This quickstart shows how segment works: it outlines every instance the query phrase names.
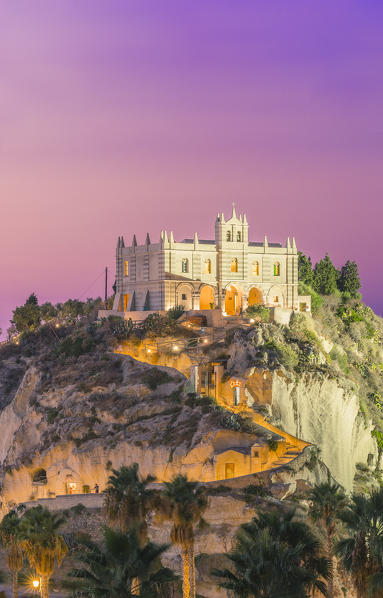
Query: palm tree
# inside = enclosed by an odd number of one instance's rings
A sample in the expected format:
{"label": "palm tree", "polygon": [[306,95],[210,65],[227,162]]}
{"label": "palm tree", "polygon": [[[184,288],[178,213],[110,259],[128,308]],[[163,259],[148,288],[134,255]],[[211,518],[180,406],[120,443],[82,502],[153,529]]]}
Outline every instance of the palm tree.
{"label": "palm tree", "polygon": [[313,521],[321,523],[325,530],[326,536],[326,552],[329,565],[328,585],[327,598],[333,598],[334,594],[334,582],[336,570],[336,562],[333,557],[334,541],[337,529],[337,522],[340,515],[347,505],[347,499],[343,491],[338,484],[329,482],[315,485],[310,495],[311,504],[310,511],[310,516]]}
{"label": "palm tree", "polygon": [[2,519],[0,526],[0,540],[2,545],[6,550],[6,560],[7,568],[12,572],[13,597],[18,598],[18,574],[23,565],[23,553],[20,538],[20,518],[16,510],[12,510]]}
{"label": "palm tree", "polygon": [[132,598],[136,595],[135,580],[140,579],[139,592],[142,598],[158,598],[163,595],[164,586],[172,582],[176,578],[170,569],[162,567],[159,563],[160,556],[169,547],[165,545],[157,545],[149,542],[142,546],[135,529],[131,529],[126,532],[117,531],[107,527],[104,531],[104,543],[100,546],[91,541],[84,541],[80,543],[78,553],[76,558],[83,566],[72,571],[70,575],[77,580],[74,586],[78,588],[73,595],[91,598]]}
{"label": "palm tree", "polygon": [[68,550],[63,537],[58,531],[64,520],[56,514],[51,513],[49,510],[40,505],[27,510],[21,519],[20,526],[20,537],[23,550],[28,559],[31,566],[35,569],[37,574],[41,579],[41,592],[42,598],[49,598],[49,580],[54,571],[56,561],[59,567]]}
{"label": "palm tree", "polygon": [[323,580],[327,574],[327,561],[320,556],[320,543],[307,524],[293,520],[294,510],[286,514],[260,513],[259,518],[241,526],[237,536],[236,548],[228,555],[232,565],[231,569],[215,570],[213,574],[221,578],[220,587],[230,590],[238,598],[307,598],[315,588],[326,596],[326,585]]}
{"label": "palm tree", "polygon": [[202,515],[207,506],[207,501],[205,490],[197,483],[188,480],[186,476],[178,475],[173,478],[171,482],[165,482],[160,503],[160,510],[162,518],[172,522],[171,537],[171,541],[180,547],[181,551],[183,568],[183,598],[195,598],[196,594],[195,577],[194,536],[194,529],[196,525],[203,523]]}
{"label": "palm tree", "polygon": [[[148,539],[147,526],[147,516],[154,506],[156,494],[154,490],[148,488],[149,484],[156,480],[151,474],[145,478],[139,478],[139,464],[135,463],[129,467],[123,466],[118,470],[112,469],[112,473],[109,477],[108,484],[105,492],[104,507],[104,511],[107,521],[111,524],[116,525],[119,530],[125,532],[129,529],[134,528],[141,546],[144,546]],[[140,585],[139,580],[136,580],[133,585],[137,589],[136,593],[138,594]]]}
{"label": "palm tree", "polygon": [[138,471],[139,467],[137,463],[135,463],[129,467],[123,466],[118,470],[113,469],[108,481],[107,487],[105,491],[104,508],[104,512],[108,522],[122,531],[126,531],[133,527],[137,530],[138,538],[142,545],[146,544],[147,538],[147,516],[154,507],[156,494],[154,490],[147,488],[149,484],[156,480],[150,475],[145,478],[140,478]]}
{"label": "palm tree", "polygon": [[357,598],[364,598],[367,594],[379,598],[383,598],[383,488],[379,488],[368,495],[353,495],[350,503],[346,509],[341,513],[340,518],[346,525],[348,533],[347,537],[338,542],[335,550],[341,558],[343,566],[351,573],[357,593]]}

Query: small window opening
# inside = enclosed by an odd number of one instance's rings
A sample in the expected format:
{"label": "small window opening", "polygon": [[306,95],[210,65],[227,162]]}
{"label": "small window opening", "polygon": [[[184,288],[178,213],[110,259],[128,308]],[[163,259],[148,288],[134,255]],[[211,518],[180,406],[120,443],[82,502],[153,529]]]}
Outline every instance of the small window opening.
{"label": "small window opening", "polygon": [[211,274],[211,261],[210,259],[206,259],[204,263],[204,273],[207,274]]}
{"label": "small window opening", "polygon": [[231,272],[238,272],[238,262],[237,258],[233,258],[231,262]]}
{"label": "small window opening", "polygon": [[127,276],[129,275],[129,261],[127,260],[125,260],[124,265],[124,275]]}
{"label": "small window opening", "polygon": [[274,264],[274,276],[280,276],[280,262],[279,264],[278,262]]}
{"label": "small window opening", "polygon": [[188,266],[188,258],[187,260],[186,258],[182,260],[182,271],[183,273],[187,273],[189,269]]}

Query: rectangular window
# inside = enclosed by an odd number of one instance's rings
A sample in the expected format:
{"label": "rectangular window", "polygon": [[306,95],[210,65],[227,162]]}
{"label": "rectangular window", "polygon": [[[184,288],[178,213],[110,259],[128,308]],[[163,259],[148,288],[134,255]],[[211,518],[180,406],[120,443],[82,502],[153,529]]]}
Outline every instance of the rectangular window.
{"label": "rectangular window", "polygon": [[181,294],[182,300],[186,300],[187,299],[186,294],[182,294],[182,296]]}
{"label": "rectangular window", "polygon": [[128,276],[129,274],[129,264],[128,260],[125,260],[124,265],[124,276]]}
{"label": "rectangular window", "polygon": [[211,261],[210,259],[206,259],[204,263],[204,274],[211,274]]}
{"label": "rectangular window", "polygon": [[277,296],[274,297],[274,302],[277,303],[279,302],[279,297]]}
{"label": "rectangular window", "polygon": [[237,407],[240,403],[240,387],[236,386],[234,389],[234,403]]}

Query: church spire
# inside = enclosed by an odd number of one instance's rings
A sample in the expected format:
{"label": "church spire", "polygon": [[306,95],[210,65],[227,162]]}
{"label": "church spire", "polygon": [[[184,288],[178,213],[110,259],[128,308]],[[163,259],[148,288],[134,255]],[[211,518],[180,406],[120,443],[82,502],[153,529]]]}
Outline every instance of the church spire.
{"label": "church spire", "polygon": [[233,202],[232,205],[232,214],[231,218],[236,219],[237,219],[237,217],[235,207],[235,202]]}

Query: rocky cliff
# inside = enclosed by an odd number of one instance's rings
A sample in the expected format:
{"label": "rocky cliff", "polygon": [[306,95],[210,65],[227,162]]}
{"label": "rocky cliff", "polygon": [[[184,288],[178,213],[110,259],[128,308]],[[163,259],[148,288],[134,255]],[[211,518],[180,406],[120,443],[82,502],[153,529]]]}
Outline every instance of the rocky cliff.
{"label": "rocky cliff", "polygon": [[370,484],[379,478],[380,456],[376,435],[382,430],[383,360],[383,331],[382,320],[373,314],[370,309],[359,305],[352,307],[330,302],[314,317],[298,313],[293,317],[289,328],[260,322],[255,328],[232,330],[228,339],[230,347],[229,373],[247,378],[248,404],[253,408],[264,406],[274,424],[291,434],[316,445],[324,462],[329,468],[333,476],[348,490],[352,490],[358,471],[358,465],[370,470]]}

